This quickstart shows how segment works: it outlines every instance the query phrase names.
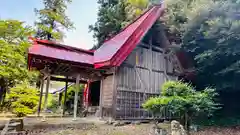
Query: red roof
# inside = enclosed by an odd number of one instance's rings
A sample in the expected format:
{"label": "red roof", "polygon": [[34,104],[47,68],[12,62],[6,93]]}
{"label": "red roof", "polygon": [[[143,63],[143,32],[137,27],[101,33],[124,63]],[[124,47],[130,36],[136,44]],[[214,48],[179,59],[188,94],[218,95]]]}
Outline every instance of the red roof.
{"label": "red roof", "polygon": [[89,64],[94,65],[95,68],[107,67],[116,66],[120,66],[120,65],[140,42],[148,31],[160,16],[163,14],[164,8],[163,6],[154,6],[147,11],[124,29],[118,34],[103,43],[103,45],[98,49],[94,51],[90,51],[76,48],[51,42],[44,40],[35,40],[35,43],[30,47],[29,52],[30,58],[32,55],[41,56],[62,60],[76,62],[80,64]]}
{"label": "red roof", "polygon": [[94,64],[95,68],[99,68],[105,66],[119,66],[126,58],[132,51],[136,46],[142,39],[144,36],[156,21],[163,13],[164,9],[162,6],[155,6],[153,7],[147,11],[135,21],[129,25],[123,30],[118,34],[105,42],[99,49],[94,52]]}
{"label": "red roof", "polygon": [[93,52],[86,50],[76,48],[67,46],[66,45],[58,44],[44,40],[34,40],[34,44],[29,48],[29,52],[28,53],[30,57],[34,55],[57,59],[60,60],[69,61],[78,63],[87,64],[93,65]]}

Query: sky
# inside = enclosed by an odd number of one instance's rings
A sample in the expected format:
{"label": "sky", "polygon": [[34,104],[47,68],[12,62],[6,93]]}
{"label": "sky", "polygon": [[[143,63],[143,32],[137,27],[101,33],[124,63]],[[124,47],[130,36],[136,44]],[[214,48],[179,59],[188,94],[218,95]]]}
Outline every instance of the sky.
{"label": "sky", "polygon": [[[89,33],[89,31],[88,26],[95,23],[97,19],[97,13],[98,7],[97,0],[73,0],[73,1],[69,6],[68,4],[68,9],[66,13],[73,22],[76,29],[66,32],[66,37],[64,40],[64,44],[80,48],[89,49],[95,44],[94,40],[92,36],[92,33]],[[37,19],[34,12],[34,8],[35,8],[39,9],[43,7],[41,0],[1,0],[0,17],[2,19],[15,19],[20,20],[26,22],[26,24],[33,25],[35,20]]]}

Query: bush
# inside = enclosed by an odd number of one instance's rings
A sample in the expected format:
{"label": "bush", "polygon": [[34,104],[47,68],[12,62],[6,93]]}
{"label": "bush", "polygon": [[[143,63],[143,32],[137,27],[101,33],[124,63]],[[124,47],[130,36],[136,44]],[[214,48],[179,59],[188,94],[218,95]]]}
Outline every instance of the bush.
{"label": "bush", "polygon": [[[76,88],[76,85],[72,85],[68,87],[66,98],[66,102],[74,101],[75,92]],[[79,87],[78,91],[79,97],[81,95],[84,89],[84,85],[82,84],[80,84]],[[65,92],[63,92],[63,97],[61,103],[62,101],[62,105],[64,102]]]}
{"label": "bush", "polygon": [[163,84],[162,89],[161,96],[153,98],[151,98],[144,103],[143,106],[146,110],[151,111],[155,114],[162,113],[166,108],[171,112],[175,114],[180,114],[180,119],[183,124],[184,124],[187,130],[191,122],[192,119],[196,117],[201,115],[212,115],[214,111],[218,109],[218,104],[214,102],[214,97],[218,94],[216,94],[214,89],[207,88],[201,91],[197,91],[190,85],[189,84],[178,81],[170,81]]}
{"label": "bush", "polygon": [[48,95],[48,99],[47,108],[49,109],[53,112],[56,112],[59,107],[58,100],[59,100],[57,95],[50,94]]}
{"label": "bush", "polygon": [[32,114],[36,112],[38,104],[39,98],[39,91],[35,88],[28,85],[30,84],[26,83],[21,83],[23,84],[19,84],[14,87],[10,89],[10,94],[9,92],[6,96],[6,102],[7,108],[15,114],[18,116],[16,117],[22,117],[27,115],[28,114]]}

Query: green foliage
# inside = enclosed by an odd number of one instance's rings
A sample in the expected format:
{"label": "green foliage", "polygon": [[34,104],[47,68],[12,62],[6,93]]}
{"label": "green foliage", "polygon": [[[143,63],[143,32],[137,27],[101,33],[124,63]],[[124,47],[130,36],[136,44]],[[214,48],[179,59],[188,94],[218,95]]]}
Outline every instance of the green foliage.
{"label": "green foliage", "polygon": [[[74,99],[76,87],[75,85],[70,85],[72,86],[69,86],[67,91],[66,102],[70,102],[75,100]],[[78,92],[79,95],[82,94],[84,87],[85,86],[81,84],[79,87]],[[64,94],[63,92],[62,105],[64,102],[65,92]]]}
{"label": "green foliage", "polygon": [[[49,93],[48,98],[47,108],[54,112],[56,112],[59,107],[58,101],[59,99],[57,95],[50,94]],[[44,102],[44,97],[43,100]]]}
{"label": "green foliage", "polygon": [[126,9],[126,2],[125,4],[124,0],[114,0],[108,1],[102,0],[98,0],[98,2],[100,6],[98,13],[98,18],[97,22],[93,25],[91,25],[89,26],[89,30],[94,32],[94,37],[97,41],[98,42],[97,44],[93,49],[100,47],[100,46],[105,40],[119,32],[125,25],[125,24],[127,21],[127,17],[125,7]]}
{"label": "green foliage", "polygon": [[16,85],[16,86],[10,89],[10,93],[7,94],[5,102],[6,102],[7,108],[9,108],[13,113],[17,115],[17,117],[22,117],[27,115],[28,114],[33,114],[37,109],[39,97],[38,98],[39,92],[36,88],[32,87],[29,86],[29,83],[24,82],[24,83]]}
{"label": "green foliage", "polygon": [[22,22],[15,20],[0,20],[0,85],[4,90],[5,91],[10,87],[14,86],[15,84],[20,83],[24,81],[29,80],[32,85],[36,80],[36,76],[39,74],[35,72],[29,72],[27,68],[27,51],[30,44],[28,40],[28,36],[31,36],[34,32],[32,28],[28,26],[27,26]]}
{"label": "green foliage", "polygon": [[182,45],[184,50],[186,50],[189,54],[194,60],[195,67],[197,72],[197,78],[196,83],[199,88],[203,88],[209,86],[215,86],[217,91],[228,90],[238,90],[237,84],[239,83],[237,81],[240,77],[239,58],[240,60],[240,49],[238,45],[240,23],[239,22],[238,13],[240,9],[240,3],[236,1],[210,0],[197,0],[199,1],[191,0],[165,0],[167,8],[164,16],[165,24],[169,29],[169,33],[174,35],[175,41],[179,41],[175,39],[181,39],[180,42],[176,42]]}
{"label": "green foliage", "polygon": [[161,96],[157,97],[151,98],[144,103],[143,106],[146,110],[151,111],[156,114],[161,113],[162,113],[163,110],[167,109],[174,114],[180,114],[180,117],[182,121],[184,120],[185,125],[188,125],[188,122],[194,118],[201,115],[205,115],[205,114],[209,116],[213,114],[214,111],[218,109],[218,105],[219,104],[215,103],[214,99],[217,94],[216,94],[214,89],[207,88],[199,92],[194,89],[191,85],[178,81],[170,81],[163,84],[162,89]]}
{"label": "green foliage", "polygon": [[[239,108],[231,106],[240,100],[229,100],[232,99],[239,99],[236,94],[240,90],[238,86],[238,81],[240,78],[240,48],[238,44],[240,27],[239,19],[240,3],[236,0],[197,0],[167,0],[165,1],[167,9],[164,16],[165,24],[169,30],[168,32],[174,37],[171,40],[182,46],[182,47],[194,61],[193,62],[196,73],[195,79],[193,83],[196,85],[197,89],[202,89],[206,87],[214,87],[219,94],[220,94],[219,99],[224,105],[222,112],[231,117],[233,113],[238,114]],[[232,95],[228,97],[224,95]]]}
{"label": "green foliage", "polygon": [[67,8],[67,4],[71,3],[73,1],[71,0],[43,0],[44,8],[39,10],[35,10],[36,14],[39,16],[39,20],[35,22],[37,29],[36,37],[41,39],[56,40],[62,40],[64,36],[63,29],[69,30],[74,28],[73,24],[65,13],[65,12]]}
{"label": "green foliage", "polygon": [[[191,20],[185,25],[184,30],[183,41],[184,47],[194,59],[197,70],[198,76],[197,81],[198,85],[205,86],[211,85],[217,88],[218,91],[225,90],[238,90],[238,81],[236,81],[240,79],[240,60],[240,48],[238,44],[239,40],[240,23],[237,12],[240,12],[240,3],[233,3],[229,1],[225,2],[214,2],[201,8],[196,10],[199,14],[191,16]],[[206,82],[206,78],[208,78]]]}
{"label": "green foliage", "polygon": [[235,127],[239,125],[240,123],[240,117],[239,115],[234,117],[230,116],[232,117],[227,117],[215,116],[210,119],[206,119],[200,118],[202,119],[196,119],[198,120],[194,121],[195,124],[205,127],[215,126],[220,127]]}
{"label": "green foliage", "polygon": [[127,12],[128,20],[130,20],[130,22],[132,21],[143,13],[147,7],[149,3],[149,0],[127,0],[126,3],[127,3],[127,7],[126,8]]}

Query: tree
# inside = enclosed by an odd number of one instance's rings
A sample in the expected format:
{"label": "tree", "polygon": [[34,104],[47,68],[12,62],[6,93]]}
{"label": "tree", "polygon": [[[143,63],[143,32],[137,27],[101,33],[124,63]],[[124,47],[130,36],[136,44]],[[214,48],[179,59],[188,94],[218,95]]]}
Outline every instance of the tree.
{"label": "tree", "polygon": [[[203,8],[200,8],[195,11],[200,13],[189,17],[191,20],[184,27],[183,41],[184,49],[194,58],[198,73],[197,84],[203,86],[208,86],[209,84],[217,88],[218,91],[225,91],[223,90],[231,91],[238,90],[238,81],[236,81],[240,79],[240,48],[238,44],[239,40],[239,34],[240,26],[239,22],[238,15],[240,3],[233,3],[229,1],[225,2],[213,2],[207,5]],[[205,81],[205,78],[208,78],[208,81]]]}
{"label": "tree", "polygon": [[230,0],[226,1],[222,0],[200,0],[196,1],[192,0],[165,0],[167,9],[164,17],[166,27],[167,26],[171,41],[181,45],[182,47],[194,61],[193,62],[196,73],[195,79],[193,83],[196,85],[197,89],[202,89],[209,86],[215,87],[217,92],[219,93],[219,98],[224,106],[221,113],[222,117],[238,115],[240,108],[239,106],[231,106],[240,100],[237,95],[240,95],[240,90],[238,86],[238,81],[240,78],[239,58],[240,60],[240,49],[238,45],[239,39],[239,19],[240,3],[236,0]]}
{"label": "tree", "polygon": [[16,117],[22,117],[27,115],[28,114],[32,114],[37,111],[37,107],[39,98],[38,95],[39,95],[39,91],[33,87],[30,87],[30,84],[26,82],[22,82],[24,83],[19,84],[14,87],[10,89],[10,93],[8,93],[6,97],[6,101],[5,101],[8,108],[10,110],[15,114],[18,116]]}
{"label": "tree", "polygon": [[6,92],[8,88],[12,87],[16,84],[20,83],[23,81],[29,80],[32,85],[36,79],[37,73],[35,72],[29,72],[27,68],[27,50],[30,45],[29,41],[28,40],[28,36],[31,36],[34,32],[32,28],[28,26],[27,26],[22,22],[15,20],[0,20],[0,73],[0,89],[1,89],[0,93],[1,97],[0,101],[2,101]]}
{"label": "tree", "polygon": [[[202,0],[196,1],[190,0],[186,1],[178,0],[166,0],[167,6],[167,11],[165,15],[165,23],[168,28],[169,32],[175,35],[175,38],[180,38],[182,42],[177,42],[182,45],[184,50],[187,51],[194,60],[195,67],[197,72],[197,82],[198,86],[205,87],[210,85],[216,87],[217,91],[228,90],[236,90],[237,82],[233,80],[239,79],[239,70],[238,66],[240,53],[239,52],[239,48],[237,44],[239,35],[238,29],[239,29],[238,17],[239,5],[240,3],[229,1],[224,1],[220,0],[216,1],[210,0]],[[224,76],[230,79],[222,78]],[[233,73],[236,76],[232,77]],[[204,78],[208,78],[207,80]]]}
{"label": "tree", "polygon": [[217,94],[216,94],[214,89],[207,88],[201,91],[197,91],[189,84],[184,83],[179,81],[170,81],[165,83],[164,83],[162,87],[161,96],[157,97],[151,98],[144,103],[143,106],[146,110],[153,112],[155,115],[163,113],[166,108],[167,110],[175,115],[180,113],[180,119],[183,124],[184,124],[186,129],[188,129],[189,125],[191,124],[191,120],[192,120],[198,116],[203,115],[212,115],[214,111],[218,109],[218,105],[219,104],[215,103],[214,99]]}
{"label": "tree", "polygon": [[54,40],[62,40],[64,36],[63,29],[69,30],[74,28],[73,24],[65,13],[65,12],[67,8],[67,4],[71,3],[73,1],[71,0],[43,0],[44,8],[39,10],[35,10],[36,13],[39,17],[38,21],[35,22],[37,29],[36,37],[41,39]]}
{"label": "tree", "polygon": [[90,25],[89,28],[90,31],[93,31],[94,35],[93,37],[97,40],[97,44],[92,48],[94,49],[99,48],[105,40],[118,33],[126,24],[127,20],[127,16],[125,8],[126,8],[126,2],[123,1],[125,0],[108,0],[110,1],[102,0],[98,0],[98,3],[100,6],[98,13],[98,17],[97,21],[94,25]]}
{"label": "tree", "polygon": [[149,4],[149,0],[128,0],[126,1],[127,5],[126,9],[128,12],[127,11],[128,19],[131,20],[132,20],[136,18],[142,14],[147,8]]}
{"label": "tree", "polygon": [[111,0],[105,1],[107,0],[98,0],[98,2],[100,6],[98,13],[98,17],[97,22],[93,25],[89,25],[89,30],[94,32],[94,36],[93,37],[97,40],[97,44],[92,49],[96,49],[100,47],[104,42],[106,40],[114,35],[115,35],[127,25],[132,22],[138,17],[147,9],[149,4],[154,3],[159,3],[159,0]]}

